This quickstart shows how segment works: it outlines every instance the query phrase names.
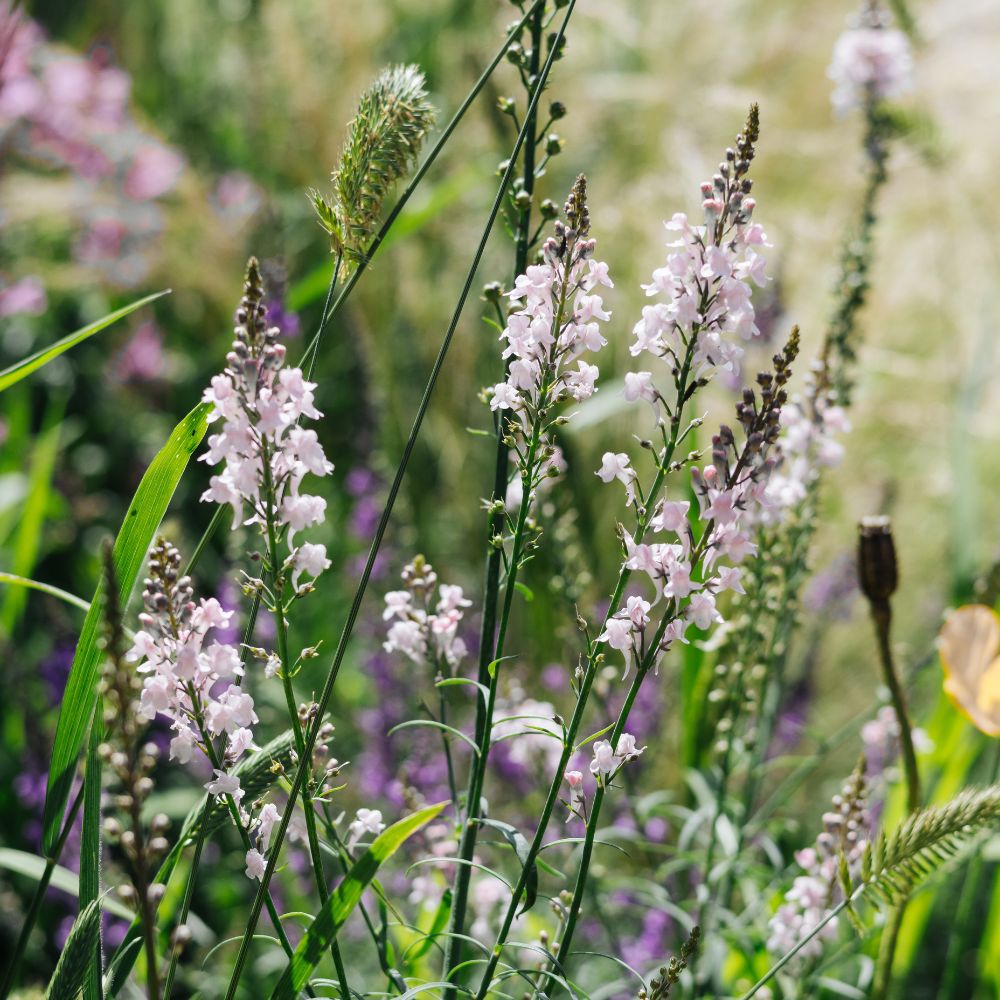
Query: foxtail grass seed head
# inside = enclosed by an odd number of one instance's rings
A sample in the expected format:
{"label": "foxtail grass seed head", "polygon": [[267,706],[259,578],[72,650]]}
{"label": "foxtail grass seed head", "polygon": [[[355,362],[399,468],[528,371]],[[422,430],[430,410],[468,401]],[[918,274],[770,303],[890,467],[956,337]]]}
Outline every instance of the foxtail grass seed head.
{"label": "foxtail grass seed head", "polygon": [[310,196],[321,226],[328,234],[333,252],[352,264],[362,260],[377,225],[384,199],[394,183],[406,174],[419,154],[423,141],[434,122],[435,110],[429,101],[422,72],[414,65],[397,65],[383,70],[362,95],[338,164],[332,175],[332,195],[328,201],[318,191],[311,191]]}

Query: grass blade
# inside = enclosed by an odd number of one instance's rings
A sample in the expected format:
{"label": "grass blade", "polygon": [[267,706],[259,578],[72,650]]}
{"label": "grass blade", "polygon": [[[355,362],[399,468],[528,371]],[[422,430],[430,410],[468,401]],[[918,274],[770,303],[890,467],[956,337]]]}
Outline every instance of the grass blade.
{"label": "grass blade", "polygon": [[0,373],[0,393],[9,388],[68,350],[133,312],[169,293],[169,289],[145,297],[115,311],[85,326],[61,339],[55,343],[17,362]]}
{"label": "grass blade", "polygon": [[[61,705],[52,753],[43,819],[43,845],[46,856],[51,853],[58,839],[75,767],[96,703],[100,656],[99,646],[101,603],[98,597],[102,588],[101,584],[87,614],[74,657]],[[206,433],[209,405],[202,403],[195,407],[177,426],[142,478],[114,545],[113,558],[120,585],[120,601],[126,606],[150,544],[189,460]]]}
{"label": "grass blade", "polygon": [[0,584],[21,587],[38,591],[59,599],[84,611],[89,611],[90,603],[77,596],[55,586],[11,573],[0,571]]}
{"label": "grass blade", "polygon": [[[98,748],[102,735],[101,706],[98,702],[90,737],[87,755],[84,782],[83,822],[80,859],[79,895],[81,911],[100,898],[101,837],[101,763]],[[83,992],[83,1000],[102,1000],[101,977],[101,965],[102,955],[99,923],[96,943],[93,950],[93,961],[88,962]]]}
{"label": "grass blade", "polygon": [[440,814],[448,802],[443,802],[425,808],[395,823],[377,837],[368,850],[360,857],[317,915],[304,936],[271,996],[273,1000],[294,1000],[305,986],[316,966],[328,952],[339,931],[358,903],[365,888],[374,877],[380,866],[411,836]]}
{"label": "grass blade", "polygon": [[[64,401],[54,399],[46,411],[44,426],[33,447],[29,477],[28,493],[21,508],[21,517],[14,542],[11,569],[14,574],[23,577],[29,576],[34,569],[39,552],[46,513],[52,488],[52,478],[57,457]],[[0,613],[0,631],[10,636],[23,608],[27,596],[23,588],[7,590]]]}
{"label": "grass blade", "polygon": [[[47,866],[45,859],[30,853],[10,848],[0,848],[0,868],[36,880],[41,880]],[[80,895],[79,878],[76,873],[58,865],[53,869],[49,882],[50,886],[76,897]],[[134,915],[130,909],[113,897],[106,897],[101,902],[102,908],[120,918],[132,920]]]}

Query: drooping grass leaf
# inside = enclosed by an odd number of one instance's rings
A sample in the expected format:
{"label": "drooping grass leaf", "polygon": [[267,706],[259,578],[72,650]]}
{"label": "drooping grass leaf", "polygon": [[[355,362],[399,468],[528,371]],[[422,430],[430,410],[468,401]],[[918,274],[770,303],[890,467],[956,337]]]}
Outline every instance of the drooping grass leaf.
{"label": "drooping grass leaf", "polygon": [[[10,848],[0,848],[0,868],[36,880],[42,879],[46,866],[46,861],[37,855]],[[80,894],[79,879],[76,873],[57,865],[51,874],[50,883],[52,887],[76,897]],[[116,916],[130,920],[134,917],[132,911],[113,897],[108,896],[103,899],[101,904],[104,909]]]}
{"label": "drooping grass leaf", "polygon": [[[177,426],[142,478],[114,545],[113,558],[119,583],[122,607],[126,606],[150,544],[190,458],[206,433],[209,405],[202,403],[195,407]],[[98,645],[101,606],[99,585],[85,620],[63,696],[52,752],[43,821],[43,847],[48,856],[57,841],[78,757],[96,704],[100,654]]]}
{"label": "drooping grass leaf", "polygon": [[[47,409],[43,429],[33,446],[28,479],[28,491],[20,510],[19,522],[14,540],[11,570],[17,576],[29,576],[34,569],[40,547],[46,512],[52,488],[52,478],[57,458],[62,416],[65,404],[63,400],[53,400]],[[0,612],[0,630],[9,636],[24,606],[26,595],[24,588],[12,588],[6,592]]]}
{"label": "drooping grass leaf", "polygon": [[[479,819],[480,825],[487,826],[500,832],[514,851],[523,868],[530,851],[530,845],[526,838],[512,825],[491,819]],[[527,871],[524,893],[524,903],[519,915],[523,914],[533,907],[537,899],[538,883],[538,872],[536,866],[533,861]]]}
{"label": "drooping grass leaf", "polygon": [[133,312],[169,293],[169,289],[142,298],[95,321],[70,334],[53,344],[17,362],[0,373],[0,393],[10,387],[73,347]]}
{"label": "drooping grass leaf", "polygon": [[392,825],[377,837],[368,850],[360,857],[317,915],[296,950],[271,996],[273,1000],[295,1000],[308,981],[316,966],[328,952],[339,931],[358,903],[365,887],[371,882],[379,868],[407,839],[439,815],[447,804],[443,802],[422,809]]}
{"label": "drooping grass leaf", "polygon": [[25,588],[35,590],[57,598],[84,611],[89,611],[90,607],[89,602],[55,586],[11,573],[0,571],[0,584]]}
{"label": "drooping grass leaf", "polygon": [[99,902],[94,900],[80,913],[73,925],[45,994],[46,1000],[77,1000],[83,989],[90,967],[97,960],[101,910]]}

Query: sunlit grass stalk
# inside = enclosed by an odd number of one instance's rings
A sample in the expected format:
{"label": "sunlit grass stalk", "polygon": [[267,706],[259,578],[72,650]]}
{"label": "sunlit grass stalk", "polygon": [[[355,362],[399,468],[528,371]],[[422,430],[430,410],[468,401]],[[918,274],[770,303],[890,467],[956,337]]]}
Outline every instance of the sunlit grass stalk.
{"label": "sunlit grass stalk", "polygon": [[[350,606],[318,703],[316,718],[306,735],[305,751],[293,779],[287,807],[272,841],[272,847],[261,883],[252,905],[226,994],[227,1000],[232,1000],[236,992],[270,880],[273,875],[300,786],[306,778],[308,765],[323,718],[328,708],[347,646],[362,603],[376,558],[426,412],[494,224],[513,173],[514,164],[526,137],[526,130],[522,128],[515,143],[508,168],[504,173],[455,309],[428,379],[372,541],[367,560]],[[571,0],[558,33],[557,39],[541,72],[539,88],[532,101],[537,103],[576,1]]]}
{"label": "sunlit grass stalk", "polygon": [[[509,419],[503,410],[498,410],[495,424],[497,440],[491,499],[498,505],[488,519],[487,541],[491,546],[486,562],[483,605],[480,631],[478,683],[492,688],[489,665],[497,656],[497,618],[503,550],[492,541],[503,533],[509,470],[509,449],[506,442]],[[451,981],[451,969],[461,961],[464,927],[472,868],[467,865],[458,865],[449,925],[450,936],[444,941],[443,974]],[[529,91],[529,109],[524,122],[525,136],[522,177],[523,190],[532,196],[535,182],[535,149],[537,141],[538,102]],[[459,856],[471,861],[477,835],[476,824],[470,822],[474,810],[478,813],[478,798],[475,787],[478,769],[473,761],[466,797],[466,813]],[[513,274],[515,278],[526,270],[530,245],[531,205],[530,201],[520,213],[516,242]],[[529,79],[534,79],[537,93],[542,93],[538,77],[545,6],[543,2],[536,5],[531,15],[532,50]],[[474,737],[477,746],[481,748],[488,737],[493,706],[477,698]],[[450,988],[446,993],[446,1000],[455,994]],[[509,358],[504,366],[505,374],[509,366]]]}

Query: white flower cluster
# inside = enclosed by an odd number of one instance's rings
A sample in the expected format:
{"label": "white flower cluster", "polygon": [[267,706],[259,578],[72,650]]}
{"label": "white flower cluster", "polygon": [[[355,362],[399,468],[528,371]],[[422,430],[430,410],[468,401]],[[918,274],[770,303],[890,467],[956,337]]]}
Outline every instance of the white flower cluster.
{"label": "white flower cluster", "polygon": [[363,808],[358,808],[355,818],[349,825],[347,847],[352,850],[365,835],[376,837],[384,830],[386,825],[382,820],[382,811]]}
{"label": "white flower cluster", "polygon": [[805,399],[793,398],[781,410],[781,430],[777,450],[778,466],[770,477],[762,519],[766,522],[778,521],[806,497],[809,487],[819,475],[819,469],[836,467],[844,456],[844,447],[836,438],[850,431],[850,423],[843,408],[835,404],[831,396],[821,390],[810,389]]}
{"label": "white flower cluster", "polygon": [[[701,184],[704,225],[692,225],[685,213],[677,213],[664,225],[673,236],[666,245],[669,251],[665,263],[653,272],[651,282],[643,286],[648,296],[660,300],[643,308],[641,319],[636,323],[630,353],[636,358],[647,354],[666,362],[675,381],[679,371],[691,368],[695,379],[707,378],[717,368],[738,375],[744,350],[740,343],[758,336],[751,286],[766,283],[766,262],[759,249],[769,245],[763,228],[752,220],[756,202],[750,195],[752,183],[748,175],[758,131],[757,113],[754,107],[734,148],[728,148],[715,176]],[[665,399],[654,383],[652,371],[637,371],[625,375],[625,396],[628,401],[646,400],[658,408]]]}
{"label": "white flower cluster", "polygon": [[[624,765],[638,758],[647,747],[638,747],[635,737],[628,733],[622,733],[615,745],[605,739],[595,742],[589,770],[599,785],[608,786]],[[563,778],[570,790],[569,816],[575,816],[586,821],[586,811],[585,776],[582,771],[570,769],[564,773]]]}
{"label": "white flower cluster", "polygon": [[870,101],[896,97],[912,88],[913,59],[909,39],[902,31],[888,27],[888,16],[875,3],[869,3],[863,13],[859,24],[845,31],[836,42],[828,75],[835,85],[831,100],[839,115],[866,105]]}
{"label": "white flower cluster", "polygon": [[[140,714],[151,721],[158,713],[170,719],[174,734],[170,746],[170,756],[184,764],[191,760],[195,747],[204,749],[208,739],[227,735],[225,759],[234,763],[253,743],[251,727],[257,720],[252,697],[240,689],[237,679],[244,673],[238,651],[232,646],[206,640],[211,629],[227,626],[232,616],[213,598],[194,603],[190,578],[180,575],[181,555],[175,547],[161,539],[152,550],[143,592],[145,611],[139,616],[142,627],[136,634],[128,658],[135,663],[137,672],[145,675],[140,702]],[[242,797],[236,778],[236,785],[229,791],[238,799]]]}
{"label": "white flower cluster", "polygon": [[[599,322],[611,319],[595,289],[601,286],[613,287],[606,264],[593,259],[595,241],[589,238],[590,221],[586,205],[586,187],[582,177],[577,181],[566,207],[567,223],[555,222],[555,236],[548,238],[543,245],[543,263],[532,265],[516,279],[514,289],[507,294],[511,301],[524,306],[510,315],[500,338],[507,343],[502,357],[511,359],[507,380],[492,387],[491,410],[510,410],[518,417],[522,436],[529,436],[532,421],[552,404],[567,398],[582,401],[594,394],[599,373],[597,366],[579,359],[585,351],[596,352],[608,343],[600,331]],[[568,368],[575,361],[576,369]]]}
{"label": "white flower cluster", "polygon": [[401,652],[416,663],[429,661],[438,665],[446,664],[450,671],[459,665],[467,653],[466,643],[457,634],[465,609],[471,605],[460,586],[443,584],[438,589],[438,601],[433,605],[432,595],[437,582],[437,574],[422,556],[418,556],[404,568],[401,575],[406,589],[386,593],[383,620],[391,621],[383,647],[388,652]]}
{"label": "white flower cluster", "polygon": [[[233,506],[235,526],[257,524],[264,533],[270,523],[277,532],[287,527],[289,552],[284,567],[291,570],[296,592],[303,572],[314,578],[330,565],[324,545],[307,543],[293,546],[295,534],[325,520],[326,500],[300,491],[306,474],[326,476],[333,470],[314,430],[300,427],[301,418],[317,419],[323,415],[314,407],[315,384],[305,380],[301,369],[284,367],[285,347],[276,341],[280,331],[267,325],[259,271],[255,260],[250,260],[243,298],[236,313],[235,339],[223,373],[213,378],[202,399],[212,405],[209,421],[223,420],[221,431],[208,437],[209,451],[200,458],[210,464],[226,463],[223,471],[213,476],[201,500]],[[251,514],[243,521],[246,505]]]}
{"label": "white flower cluster", "polygon": [[[798,337],[794,333],[783,353],[775,356],[775,373],[758,376],[760,399],[748,387],[736,409],[745,440],[739,449],[733,431],[724,425],[712,440],[712,464],[691,472],[702,531],[693,530],[691,501],[642,495],[627,453],[605,452],[598,475],[605,483],[617,480],[625,485],[627,502],[641,508],[641,526],[666,540],[648,542],[623,529],[626,569],[647,574],[655,591],[652,600],[633,594],[607,621],[597,640],[626,655],[627,673],[633,661],[655,664],[673,641],[684,641],[690,623],[703,631],[723,620],[715,604],[721,591],[743,592],[739,565],[757,550],[752,537],[753,525],[769,502],[768,481],[776,462],[767,454],[776,442],[790,364],[798,352]],[[714,367],[738,368],[742,350],[732,337],[748,339],[757,334],[749,284],[764,282],[764,261],[754,248],[767,243],[762,229],[750,220],[753,210],[748,173],[758,132],[756,108],[752,109],[745,128],[712,180],[703,184],[705,226],[692,227],[684,216],[675,216],[667,227],[682,234],[664,267],[655,272],[648,293],[664,295],[665,301],[644,308],[643,318],[635,327],[634,357],[646,351],[667,361],[675,385],[673,409],[653,383],[650,371],[627,374],[624,394],[629,401],[644,400],[654,405],[665,443],[657,461],[665,472],[673,461],[683,405]],[[665,599],[668,607],[658,626],[650,627],[652,608]],[[669,416],[673,437],[669,444],[661,409]]]}
{"label": "white flower cluster", "polygon": [[[769,922],[770,936],[766,945],[773,954],[782,955],[794,947],[823,921],[840,896],[839,868],[841,854],[845,858],[852,880],[858,877],[871,826],[866,800],[867,787],[864,772],[859,768],[846,783],[841,793],[832,799],[832,809],[823,815],[824,831],[819,836],[814,846],[796,852],[795,858],[805,873],[796,877],[783,902]],[[835,917],[797,955],[799,961],[816,957],[822,953],[824,941],[837,936],[837,921]]]}

